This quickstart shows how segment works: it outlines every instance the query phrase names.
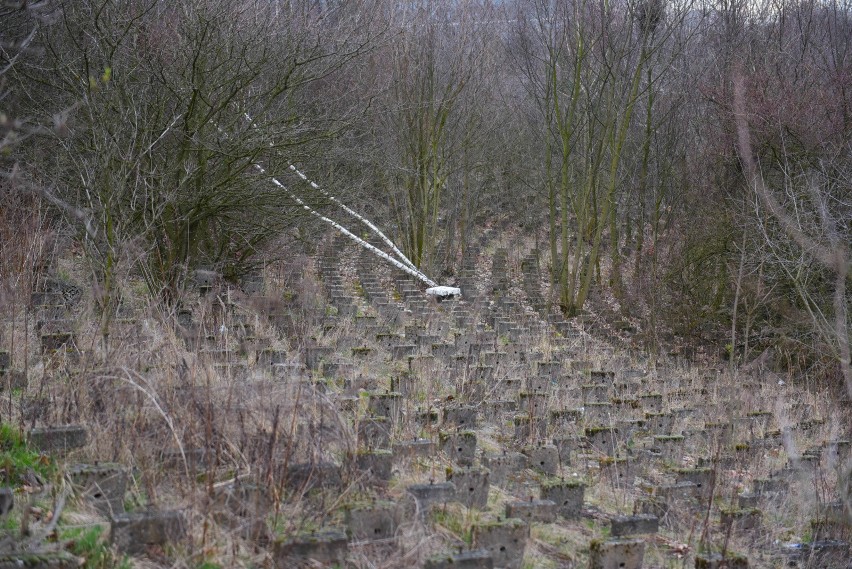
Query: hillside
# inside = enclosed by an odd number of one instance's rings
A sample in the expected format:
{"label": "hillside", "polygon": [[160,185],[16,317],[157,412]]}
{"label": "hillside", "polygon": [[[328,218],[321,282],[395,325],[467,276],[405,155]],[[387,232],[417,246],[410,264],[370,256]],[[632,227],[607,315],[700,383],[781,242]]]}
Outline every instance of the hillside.
{"label": "hillside", "polygon": [[631,326],[598,312],[569,320],[547,309],[536,249],[502,230],[488,230],[468,249],[456,277],[465,297],[441,304],[427,299],[421,288],[339,237],[326,237],[316,254],[292,249],[286,262],[270,263],[238,287],[204,271],[171,311],[149,300],[141,283],[129,277],[121,283],[122,303],[105,342],[79,256],[69,249],[41,266],[28,307],[14,309],[0,322],[0,369],[3,385],[0,567],[304,567],[551,568],[788,567],[845,569],[850,565],[852,434],[849,403],[762,368],[732,370],[726,362],[647,354],[630,342]]}

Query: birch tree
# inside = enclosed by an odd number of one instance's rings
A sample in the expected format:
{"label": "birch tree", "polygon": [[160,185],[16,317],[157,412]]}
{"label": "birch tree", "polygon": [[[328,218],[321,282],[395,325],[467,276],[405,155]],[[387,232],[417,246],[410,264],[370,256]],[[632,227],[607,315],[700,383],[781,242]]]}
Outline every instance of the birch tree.
{"label": "birch tree", "polygon": [[474,168],[471,161],[476,145],[481,142],[482,114],[479,110],[490,54],[487,48],[489,6],[451,5],[430,0],[410,4],[394,13],[396,25],[400,26],[399,39],[390,45],[386,63],[391,69],[384,103],[386,122],[383,132],[392,144],[388,149],[392,160],[385,184],[405,252],[417,267],[431,266],[438,241],[446,235],[449,205],[455,202],[450,187],[455,182],[457,192],[471,183],[466,177]]}

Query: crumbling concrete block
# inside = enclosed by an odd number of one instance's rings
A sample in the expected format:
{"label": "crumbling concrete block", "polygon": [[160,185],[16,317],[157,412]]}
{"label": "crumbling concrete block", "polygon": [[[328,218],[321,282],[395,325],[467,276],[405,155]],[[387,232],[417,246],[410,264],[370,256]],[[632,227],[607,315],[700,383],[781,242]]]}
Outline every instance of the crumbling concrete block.
{"label": "crumbling concrete block", "polygon": [[508,520],[479,524],[474,527],[474,546],[489,551],[494,561],[494,566],[506,569],[520,569],[522,565],[527,539],[529,535],[529,525],[519,519],[506,519]]}
{"label": "crumbling concrete block", "polygon": [[656,534],[659,530],[659,520],[656,516],[644,514],[629,516],[617,516],[611,520],[611,535],[614,537],[621,537],[642,534]]}
{"label": "crumbling concrete block", "polygon": [[455,554],[449,553],[436,555],[428,559],[424,565],[424,569],[491,569],[495,568],[493,559],[489,551],[484,549],[479,549],[471,551],[461,552]]}
{"label": "crumbling concrete block", "polygon": [[540,494],[541,499],[553,501],[556,505],[556,510],[558,514],[567,519],[575,519],[579,518],[583,507],[585,490],[586,485],[582,481],[568,480],[555,480],[553,481],[547,481],[541,485]]}
{"label": "crumbling concrete block", "polygon": [[310,562],[327,566],[344,566],[348,549],[348,540],[346,534],[339,530],[325,530],[311,533],[299,534],[283,541],[276,542],[273,548],[274,563],[277,569],[289,569],[297,566],[301,563]]}
{"label": "crumbling concrete block", "polygon": [[128,479],[127,470],[120,465],[112,463],[104,463],[95,465],[81,464],[76,464],[69,467],[68,473],[79,495],[84,500],[90,503],[102,514],[112,517],[125,511],[124,502]]}
{"label": "crumbling concrete block", "polygon": [[67,426],[33,428],[28,435],[28,441],[31,446],[40,451],[45,452],[53,452],[62,453],[85,446],[88,440],[88,433],[85,427],[77,425],[65,425]]}
{"label": "crumbling concrete block", "polygon": [[112,518],[110,536],[111,542],[120,552],[133,555],[145,552],[149,546],[159,546],[180,541],[185,535],[187,530],[185,516],[181,511],[150,511],[149,512],[123,513]]}
{"label": "crumbling concrete block", "polygon": [[595,540],[590,543],[589,569],[642,569],[645,546],[645,542],[640,539],[615,539],[605,541]]}

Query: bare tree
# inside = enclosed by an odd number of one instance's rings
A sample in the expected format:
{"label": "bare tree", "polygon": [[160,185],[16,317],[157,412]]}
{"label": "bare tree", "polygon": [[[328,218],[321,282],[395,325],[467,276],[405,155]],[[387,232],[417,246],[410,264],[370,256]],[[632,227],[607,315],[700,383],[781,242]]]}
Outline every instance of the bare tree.
{"label": "bare tree", "polygon": [[804,186],[800,192],[787,192],[789,205],[785,206],[768,186],[754,156],[745,97],[746,85],[742,72],[734,76],[734,109],[737,128],[737,142],[740,157],[747,180],[762,204],[788,237],[809,257],[834,276],[833,320],[819,311],[816,304],[809,299],[807,290],[799,286],[799,292],[808,306],[817,329],[822,331],[836,351],[836,355],[848,394],[852,397],[852,362],[850,358],[850,323],[846,288],[848,280],[852,280],[851,256],[848,245],[852,240],[852,234],[848,222],[852,207],[849,197],[849,178],[833,179],[818,170],[805,173],[801,176],[794,176],[787,172],[782,180],[787,189]]}
{"label": "bare tree", "polygon": [[[52,172],[56,196],[89,214],[95,223],[86,240],[98,267],[102,306],[107,309],[112,303],[112,269],[128,243],[136,243],[150,288],[170,295],[179,289],[188,269],[206,265],[234,278],[246,269],[269,240],[294,221],[300,210],[252,167],[259,160],[266,162],[271,174],[286,172],[289,165],[317,152],[317,143],[341,127],[305,92],[362,52],[369,41],[368,4],[320,8],[308,3],[292,3],[284,7],[267,3],[224,0],[190,0],[174,3],[107,1],[75,3],[66,7],[61,26],[49,36],[41,68],[29,70],[31,80],[49,83],[64,101],[74,101],[77,107],[64,138],[57,137],[49,151],[57,153]],[[42,149],[31,149],[30,170],[35,173]],[[36,102],[44,108],[51,100],[46,96]]]}

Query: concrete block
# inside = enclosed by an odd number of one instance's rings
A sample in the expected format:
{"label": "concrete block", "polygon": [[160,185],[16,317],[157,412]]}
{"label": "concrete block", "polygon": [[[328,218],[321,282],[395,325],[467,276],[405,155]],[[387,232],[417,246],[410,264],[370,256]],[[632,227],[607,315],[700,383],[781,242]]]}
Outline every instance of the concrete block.
{"label": "concrete block", "polygon": [[529,468],[550,475],[556,475],[561,471],[560,460],[560,454],[555,445],[544,445],[530,447],[526,447],[521,451],[528,459],[528,464]]}
{"label": "concrete block", "polygon": [[492,484],[503,486],[526,468],[528,458],[521,453],[513,452],[504,452],[499,454],[491,454],[484,456],[482,461],[484,466],[490,470],[490,480]]}
{"label": "concrete block", "polygon": [[132,555],[143,553],[151,546],[160,546],[182,540],[187,531],[184,513],[177,511],[122,513],[112,518],[110,536],[111,542],[120,552]]}
{"label": "concrete block", "polygon": [[427,484],[418,484],[407,486],[406,491],[413,496],[416,502],[418,510],[421,514],[425,514],[431,505],[439,503],[446,503],[454,500],[456,493],[456,487],[452,482],[436,483],[432,482]]}
{"label": "concrete block", "polygon": [[441,433],[440,438],[441,449],[448,457],[451,460],[462,466],[469,466],[473,464],[475,458],[477,443],[476,433],[469,431],[463,431],[456,433]]}
{"label": "concrete block", "polygon": [[614,537],[621,537],[642,534],[654,534],[658,532],[659,528],[659,518],[652,515],[644,515],[643,514],[630,516],[617,516],[611,520],[611,535]]}
{"label": "concrete block", "polygon": [[443,427],[454,427],[464,429],[471,429],[476,427],[478,414],[476,406],[456,406],[445,408],[443,412]]}
{"label": "concrete block", "polygon": [[541,485],[540,492],[540,498],[546,500],[552,500],[556,505],[556,510],[558,514],[567,519],[576,519],[580,517],[584,502],[584,498],[586,485],[582,482],[573,480],[556,480],[552,481],[547,481]]}
{"label": "concrete block", "polygon": [[505,511],[507,518],[517,518],[527,522],[554,523],[557,513],[557,505],[554,501],[545,499],[531,500],[514,501],[506,503]]}
{"label": "concrete block", "polygon": [[371,394],[369,398],[367,413],[372,416],[385,417],[393,423],[398,420],[402,402],[402,394],[395,392]]}
{"label": "concrete block", "polygon": [[382,501],[369,504],[352,506],[346,509],[346,518],[347,532],[352,538],[360,541],[385,540],[393,538],[398,525],[399,509],[396,503]]}
{"label": "concrete block", "polygon": [[595,540],[590,543],[589,569],[642,569],[645,546],[645,542],[640,539],[616,539],[604,541]]}
{"label": "concrete block", "polygon": [[503,521],[475,525],[473,542],[475,547],[485,549],[491,554],[495,567],[506,569],[518,569],[522,567],[524,554],[530,526],[520,519],[508,519]]}
{"label": "concrete block", "polygon": [[428,439],[416,439],[409,441],[403,441],[392,444],[392,448],[395,460],[403,459],[407,459],[419,457],[428,457],[433,455],[436,450],[436,446],[434,442]]}
{"label": "concrete block", "polygon": [[355,458],[356,467],[360,474],[366,475],[375,482],[383,484],[390,480],[392,476],[393,453],[390,450],[380,449],[374,450],[365,450],[357,452]]}
{"label": "concrete block", "polygon": [[29,445],[42,452],[53,452],[62,453],[85,446],[88,440],[88,432],[84,427],[76,425],[65,425],[67,426],[34,428],[28,434],[28,441]]}
{"label": "concrete block", "polygon": [[490,472],[486,469],[480,468],[463,468],[459,469],[448,469],[447,477],[447,481],[453,483],[456,488],[455,500],[470,508],[485,509],[487,505],[489,489],[490,488],[489,479]]}
{"label": "concrete block", "polygon": [[493,559],[490,552],[484,549],[479,549],[471,551],[461,552],[455,554],[449,553],[436,555],[427,559],[424,565],[424,569],[492,569],[495,567]]}
{"label": "concrete block", "polygon": [[77,569],[82,566],[84,560],[68,552],[63,551],[53,552],[46,551],[37,553],[0,553],[0,569]]}
{"label": "concrete block", "polygon": [[344,566],[348,550],[348,540],[346,534],[339,530],[325,530],[317,532],[301,534],[282,541],[276,542],[273,548],[274,565],[278,569],[288,569],[299,566],[299,564],[308,562],[325,566]]}
{"label": "concrete block", "polygon": [[621,436],[620,430],[616,427],[600,426],[586,427],[584,434],[591,448],[600,453],[610,456],[615,456],[618,449]]}
{"label": "concrete block", "polygon": [[291,489],[295,491],[305,492],[314,488],[340,488],[342,483],[341,472],[340,467],[334,463],[326,462],[318,462],[314,463],[300,463],[292,465],[288,468],[287,475],[287,486]]}
{"label": "concrete block", "polygon": [[694,569],[748,569],[749,565],[747,558],[739,555],[729,553],[724,557],[718,553],[697,553],[695,559]]}
{"label": "concrete block", "polygon": [[359,420],[357,428],[357,437],[359,446],[363,448],[389,448],[390,442],[392,425],[388,418],[377,416],[369,416]]}
{"label": "concrete block", "polygon": [[69,467],[68,472],[77,493],[82,499],[91,504],[100,512],[109,517],[125,512],[124,501],[128,479],[127,470],[120,465],[111,463],[93,465],[83,464],[76,464]]}
{"label": "concrete block", "polygon": [[726,531],[731,525],[735,531],[745,532],[759,529],[762,519],[762,512],[757,508],[746,510],[736,509],[720,511],[720,523],[722,531]]}

